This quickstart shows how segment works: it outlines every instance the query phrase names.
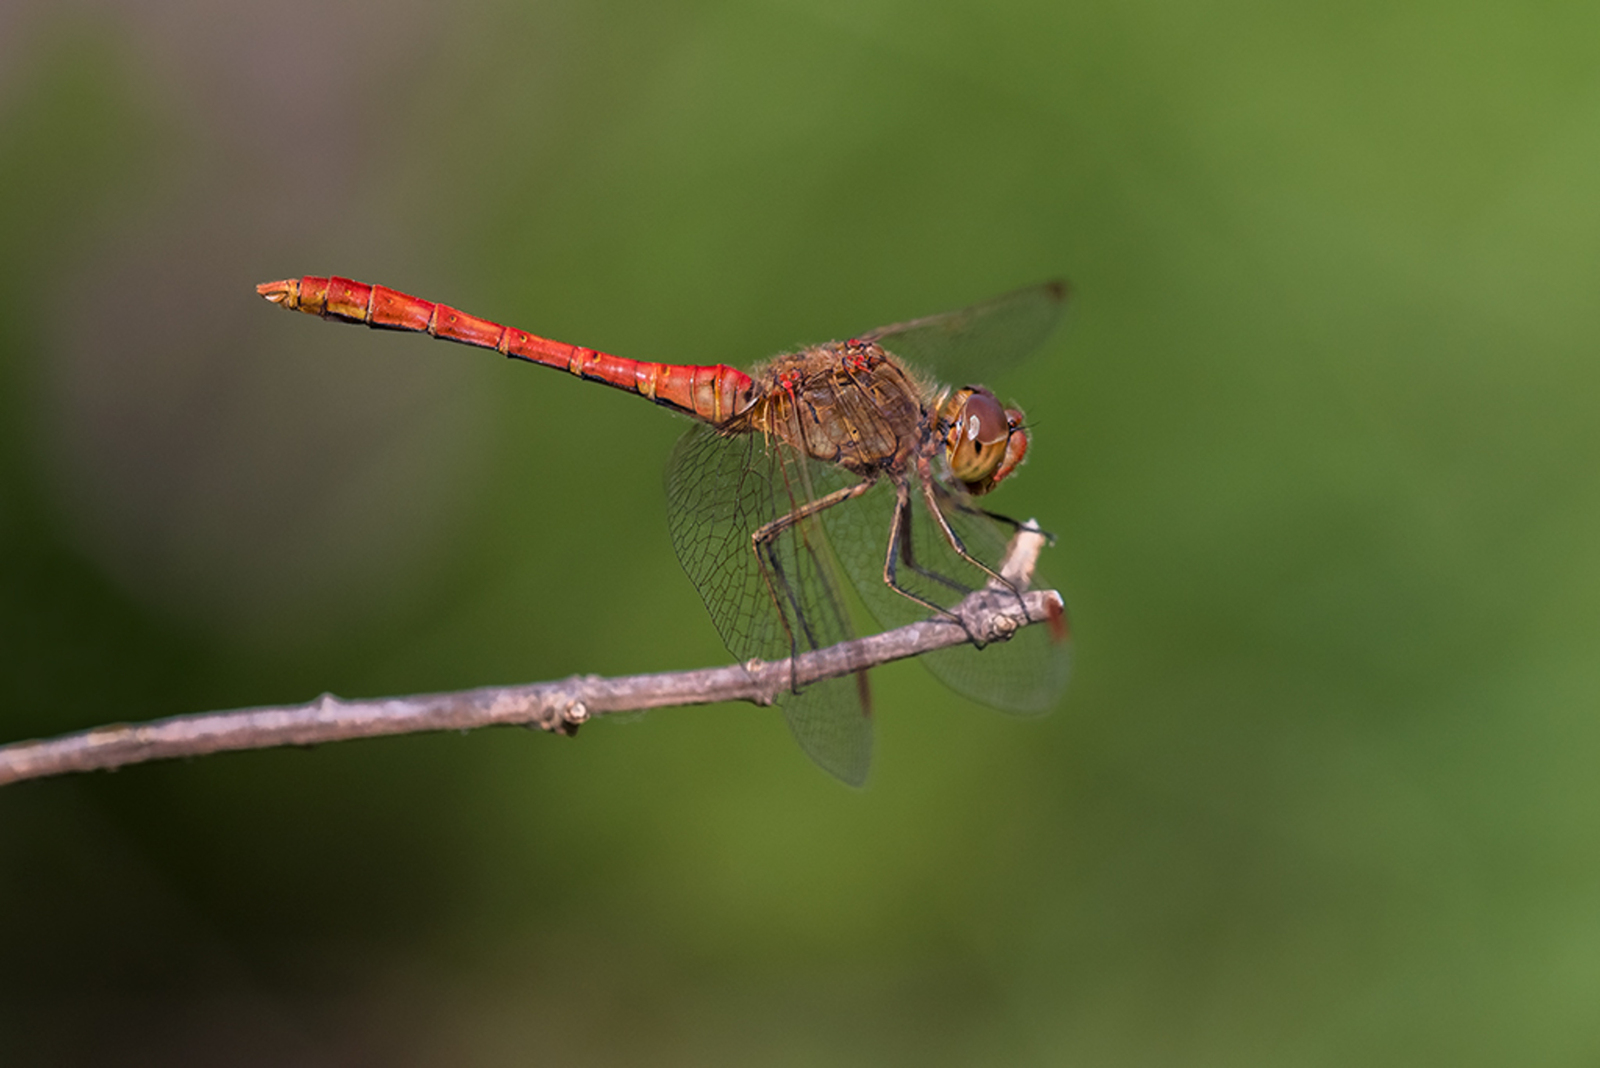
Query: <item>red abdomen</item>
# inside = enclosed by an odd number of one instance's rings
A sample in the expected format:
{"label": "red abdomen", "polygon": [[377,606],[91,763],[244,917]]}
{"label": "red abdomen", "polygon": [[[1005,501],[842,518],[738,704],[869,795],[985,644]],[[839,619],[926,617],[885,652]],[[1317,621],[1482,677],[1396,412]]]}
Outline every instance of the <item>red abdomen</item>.
{"label": "red abdomen", "polygon": [[668,365],[637,361],[555,341],[466,314],[450,306],[426,301],[388,288],[337,277],[308,276],[257,285],[259,295],[288,309],[378,328],[425,333],[446,340],[495,350],[507,356],[537,363],[647,397],[659,404],[713,423],[721,423],[748,407],[753,397],[753,382],[747,374],[725,365]]}

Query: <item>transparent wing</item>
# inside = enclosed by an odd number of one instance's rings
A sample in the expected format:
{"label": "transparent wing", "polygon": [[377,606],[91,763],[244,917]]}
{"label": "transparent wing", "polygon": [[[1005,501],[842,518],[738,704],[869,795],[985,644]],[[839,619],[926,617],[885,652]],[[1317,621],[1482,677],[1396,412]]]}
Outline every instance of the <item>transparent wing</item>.
{"label": "transparent wing", "polygon": [[1057,280],[1014,291],[960,310],[881,327],[863,336],[861,340],[874,341],[889,351],[955,385],[973,384],[1021,360],[1040,346],[1057,326],[1065,309],[1069,291],[1065,282]]}
{"label": "transparent wing", "polygon": [[[1066,684],[1070,666],[1070,643],[1056,640],[1049,626],[1029,626],[1019,631],[1013,638],[978,649],[968,644],[923,655],[917,659],[936,677],[962,695],[1004,711],[1024,714],[1045,712],[1055,704]],[[850,506],[827,510],[822,516],[842,566],[874,617],[887,629],[928,617],[928,609],[888,587],[881,576],[895,505],[895,488],[885,480]],[[989,576],[956,554],[913,485],[908,533],[897,564],[897,581],[903,588],[946,608],[986,582]],[[971,555],[997,570],[1013,530],[979,510],[962,490],[940,488],[941,511]],[[1049,588],[1046,580],[1035,574],[1034,588]]]}
{"label": "transparent wing", "polygon": [[[718,632],[735,658],[781,661],[794,655],[833,645],[852,637],[838,572],[820,521],[815,515],[794,523],[756,553],[751,534],[820,495],[847,484],[846,473],[806,460],[788,446],[756,434],[721,435],[709,425],[699,423],[686,432],[672,451],[666,475],[670,532],[679,560],[703,599]],[[863,785],[870,764],[872,732],[863,673],[815,683],[781,696],[778,703],[797,742],[818,765],[850,785]]]}

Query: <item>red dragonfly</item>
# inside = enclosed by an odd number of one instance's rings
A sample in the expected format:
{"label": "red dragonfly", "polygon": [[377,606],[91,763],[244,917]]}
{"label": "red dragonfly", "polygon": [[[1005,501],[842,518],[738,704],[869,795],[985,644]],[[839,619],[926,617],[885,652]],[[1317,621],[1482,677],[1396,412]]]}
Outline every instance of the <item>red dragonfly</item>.
{"label": "red dragonfly", "polygon": [[[851,638],[846,582],[881,625],[893,628],[944,610],[989,581],[1009,586],[996,572],[1007,541],[1019,524],[976,504],[1022,464],[1030,440],[1021,410],[1005,407],[984,386],[941,387],[912,369],[915,364],[959,381],[974,369],[1000,367],[1039,346],[1058,321],[1068,292],[1060,281],[1023,289],[960,311],[886,326],[857,337],[776,357],[747,374],[726,365],[698,366],[639,362],[535,336],[392,290],[344,279],[309,276],[258,285],[260,295],[287,309],[377,328],[418,332],[499,352],[637,394],[696,420],[673,449],[666,473],[670,531],[678,557],[702,597],[727,648],[737,658],[779,661]],[[924,665],[955,691],[1008,712],[1043,712],[1059,697],[1069,670],[1064,628],[1057,619],[986,647],[959,646],[921,656]],[[786,692],[779,700],[793,734],[806,753],[826,770],[854,786],[865,782],[873,733],[864,671]]]}

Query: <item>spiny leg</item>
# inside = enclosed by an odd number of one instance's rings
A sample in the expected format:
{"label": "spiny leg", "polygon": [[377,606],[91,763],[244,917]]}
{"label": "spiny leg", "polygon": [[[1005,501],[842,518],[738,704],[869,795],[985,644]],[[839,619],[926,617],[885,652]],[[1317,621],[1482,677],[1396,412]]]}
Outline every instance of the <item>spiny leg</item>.
{"label": "spiny leg", "polygon": [[790,623],[791,616],[802,628],[808,648],[815,649],[821,645],[803,609],[795,586],[789,582],[784,572],[778,545],[778,537],[792,527],[825,510],[865,493],[876,483],[867,480],[810,501],[759,527],[751,535],[751,543],[761,572],[789,639],[791,668],[799,651],[800,637]]}
{"label": "spiny leg", "polygon": [[785,529],[828,508],[863,494],[875,484],[875,480],[867,480],[832,492],[822,497],[812,500],[757,528],[751,535],[752,542],[759,543],[771,540]]}
{"label": "spiny leg", "polygon": [[[1047,545],[1054,545],[1056,541],[1055,535],[1038,527],[1034,521],[1022,522],[1008,516],[975,506],[937,482],[929,483],[933,494],[947,506],[966,515],[984,517],[1010,527],[1015,534],[1027,531],[1040,535],[1044,538]],[[1022,591],[1002,576],[1002,581],[1020,597]],[[940,518],[944,518],[941,509]]]}
{"label": "spiny leg", "polygon": [[[930,581],[943,586],[963,596],[973,592],[973,588],[950,577],[920,565],[916,560],[914,552],[915,538],[911,518],[909,489],[903,485],[898,485],[895,513],[891,528],[891,546],[898,540],[900,562],[917,574]],[[886,562],[886,575],[896,574],[892,552]],[[894,588],[898,588],[894,582],[888,582]]]}
{"label": "spiny leg", "polygon": [[968,515],[985,517],[1008,527],[1015,533],[1029,528],[1045,536],[1047,544],[1053,545],[1056,539],[1054,534],[1009,516],[976,506],[959,498],[942,485],[935,483],[933,487],[935,493],[946,506]]}
{"label": "spiny leg", "polygon": [[924,471],[919,469],[919,483],[926,504],[939,526],[951,548],[965,561],[984,572],[998,587],[1009,591],[1016,596],[1026,615],[1026,605],[1022,591],[1016,585],[971,554],[947,520],[937,498],[934,484]]}
{"label": "spiny leg", "polygon": [[[903,480],[896,483],[896,498],[883,571],[883,581],[892,590],[938,615],[961,625],[975,645],[983,645],[961,617],[947,608],[929,600],[899,585],[897,573],[897,563],[904,553],[909,563],[910,522],[910,493],[908,484]],[[911,562],[914,571],[963,590],[958,583],[927,571]]]}

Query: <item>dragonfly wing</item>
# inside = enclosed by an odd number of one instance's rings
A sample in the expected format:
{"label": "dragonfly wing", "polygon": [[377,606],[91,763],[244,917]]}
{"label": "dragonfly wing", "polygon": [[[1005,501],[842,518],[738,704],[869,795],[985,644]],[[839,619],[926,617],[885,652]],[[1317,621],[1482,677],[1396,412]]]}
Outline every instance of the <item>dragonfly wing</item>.
{"label": "dragonfly wing", "polygon": [[[917,659],[934,675],[958,693],[1003,711],[1025,714],[1049,711],[1065,687],[1070,666],[1070,644],[1055,637],[1050,626],[1029,626],[1007,641],[978,648],[968,644],[926,654]],[[895,489],[885,481],[847,508],[830,509],[823,518],[844,570],[871,613],[886,629],[927,618],[929,609],[890,588],[883,580],[884,555],[894,518]],[[934,604],[950,607],[987,581],[989,576],[956,553],[929,512],[920,492],[912,491],[907,543],[897,564],[897,584]],[[971,555],[997,570],[1013,531],[977,508],[964,491],[940,489],[941,510]],[[1033,585],[1044,589],[1046,583],[1036,575]]]}
{"label": "dragonfly wing", "polygon": [[[704,601],[721,638],[735,658],[779,662],[800,653],[831,646],[852,637],[838,570],[820,520],[814,515],[788,526],[758,555],[751,534],[844,482],[842,473],[805,459],[781,442],[751,433],[724,435],[708,424],[696,424],[676,443],[666,473],[670,533],[679,560]],[[872,733],[863,672],[788,690],[777,699],[792,733],[805,752],[821,767],[852,786],[864,783],[870,762]]]}
{"label": "dragonfly wing", "polygon": [[1037,349],[1057,326],[1065,308],[1069,292],[1065,282],[1057,280],[1011,292],[963,309],[881,327],[862,337],[955,385],[971,384],[1013,364]]}

